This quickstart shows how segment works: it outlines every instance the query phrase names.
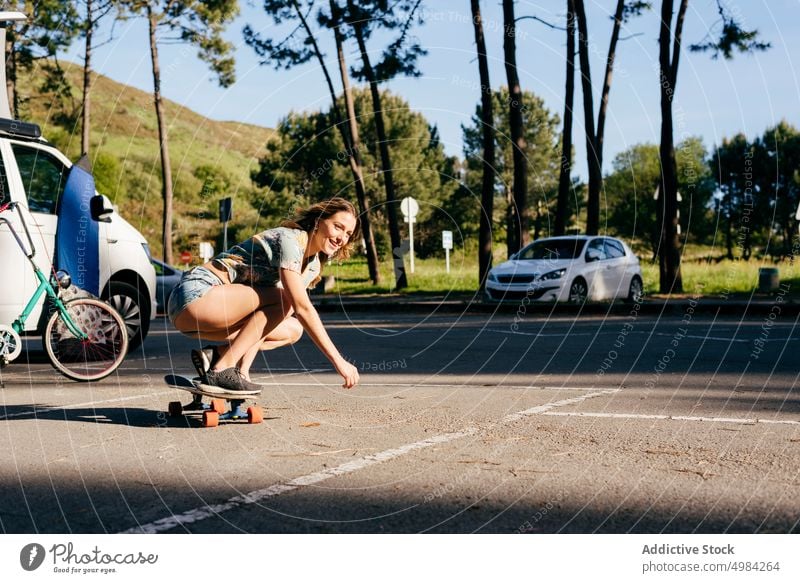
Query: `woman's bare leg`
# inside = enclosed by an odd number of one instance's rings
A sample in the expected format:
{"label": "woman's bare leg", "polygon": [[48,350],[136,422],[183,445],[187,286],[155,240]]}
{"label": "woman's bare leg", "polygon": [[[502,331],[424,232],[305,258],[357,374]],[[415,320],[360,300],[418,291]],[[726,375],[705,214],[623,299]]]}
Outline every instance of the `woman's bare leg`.
{"label": "woman's bare leg", "polygon": [[210,340],[227,338],[240,329],[259,307],[269,304],[281,303],[282,291],[277,288],[256,288],[239,284],[227,284],[212,287],[205,295],[189,304],[175,319],[174,325],[181,332]]}
{"label": "woman's bare leg", "polygon": [[293,310],[291,302],[287,295],[282,289],[278,289],[278,301],[260,309],[264,316],[265,320],[260,336],[257,341],[249,346],[238,362],[241,374],[249,380],[249,370],[258,353],[261,349],[266,340],[277,343],[274,347],[284,345],[292,338],[300,338],[292,324],[297,320],[288,321]]}
{"label": "woman's bare leg", "polygon": [[249,380],[249,370],[259,351],[277,348],[297,341],[302,334],[302,326],[291,316],[292,308],[284,291],[278,288],[256,288],[235,283],[214,287],[202,297],[190,304],[179,314],[174,323],[177,329],[188,335],[211,341],[227,341],[227,346],[217,347],[218,359],[213,368],[217,371],[238,366],[242,375]]}
{"label": "woman's bare leg", "polygon": [[[264,341],[288,316],[292,312],[291,304],[280,288],[267,288],[265,293],[259,290],[259,298],[268,300],[269,304],[258,308],[243,319],[233,323],[231,327],[224,331],[230,334],[229,349],[221,354],[213,369],[218,371],[237,366],[247,374],[257,352]],[[216,310],[218,314],[209,321],[218,323],[223,320],[228,323],[239,314],[238,310],[226,311],[217,306]],[[282,339],[284,334],[279,334],[277,338]],[[207,326],[210,322],[206,320],[203,324]],[[226,297],[225,301],[230,301],[230,297]],[[205,299],[210,293],[200,299]],[[252,296],[242,295],[246,298]]]}
{"label": "woman's bare leg", "polygon": [[239,365],[241,374],[248,380],[250,380],[249,371],[258,353],[262,351],[271,350],[297,342],[302,335],[303,329],[299,322],[294,318],[290,317],[286,317],[262,339],[261,343],[253,346],[242,358]]}

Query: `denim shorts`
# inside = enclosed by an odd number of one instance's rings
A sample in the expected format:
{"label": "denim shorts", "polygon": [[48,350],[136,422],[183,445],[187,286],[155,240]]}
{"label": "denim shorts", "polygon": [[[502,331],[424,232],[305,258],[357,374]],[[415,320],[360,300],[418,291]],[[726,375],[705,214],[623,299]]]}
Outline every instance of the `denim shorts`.
{"label": "denim shorts", "polygon": [[184,273],[180,282],[172,291],[168,300],[167,313],[170,321],[174,322],[179,313],[183,311],[189,304],[203,296],[214,286],[221,285],[224,283],[219,277],[209,270],[201,266],[192,269]]}

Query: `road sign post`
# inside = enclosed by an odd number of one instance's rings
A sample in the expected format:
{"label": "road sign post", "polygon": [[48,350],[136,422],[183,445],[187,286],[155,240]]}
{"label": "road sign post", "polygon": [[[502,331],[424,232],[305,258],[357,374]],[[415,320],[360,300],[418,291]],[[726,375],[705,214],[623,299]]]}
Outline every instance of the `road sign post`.
{"label": "road sign post", "polygon": [[414,244],[413,227],[419,208],[417,201],[412,197],[405,197],[401,202],[401,210],[404,216],[405,220],[409,225],[409,243],[410,265],[410,272],[414,274]]}
{"label": "road sign post", "polygon": [[228,246],[227,235],[227,224],[232,218],[232,197],[227,197],[219,201],[219,214],[220,220],[223,224],[223,248],[227,250]]}
{"label": "road sign post", "polygon": [[453,247],[453,235],[452,231],[442,231],[442,243],[446,253],[446,273],[450,274],[450,251]]}

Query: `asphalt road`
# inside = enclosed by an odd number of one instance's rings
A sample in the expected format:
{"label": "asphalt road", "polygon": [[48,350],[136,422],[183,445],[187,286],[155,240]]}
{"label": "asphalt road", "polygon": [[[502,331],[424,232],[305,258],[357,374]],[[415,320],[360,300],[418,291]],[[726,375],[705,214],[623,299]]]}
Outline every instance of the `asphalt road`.
{"label": "asphalt road", "polygon": [[43,352],[32,349],[2,371],[0,398],[0,528],[5,533],[226,532],[800,532],[800,399],[798,395],[799,316],[769,312],[746,318],[696,313],[687,301],[684,310],[663,317],[630,309],[612,315],[540,314],[379,313],[323,314],[334,341],[363,374],[359,387],[346,392],[331,367],[306,337],[295,346],[268,353],[255,372],[266,388],[257,402],[266,408],[263,424],[232,423],[203,429],[195,417],[169,418],[167,403],[189,396],[163,385],[163,374],[191,372],[188,351],[197,343],[172,331],[164,319],[155,320],[145,347],[129,355],[119,374],[92,385],[63,380],[46,362]]}

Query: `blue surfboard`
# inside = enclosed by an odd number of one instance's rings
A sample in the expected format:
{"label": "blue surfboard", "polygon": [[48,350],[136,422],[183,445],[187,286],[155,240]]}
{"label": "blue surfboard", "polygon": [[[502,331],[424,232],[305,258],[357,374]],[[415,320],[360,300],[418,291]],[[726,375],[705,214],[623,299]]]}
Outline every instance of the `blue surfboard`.
{"label": "blue surfboard", "polygon": [[99,224],[92,219],[90,212],[90,201],[95,193],[95,183],[91,172],[89,158],[85,155],[72,166],[62,195],[59,201],[57,211],[58,215],[56,237],[56,267],[69,273],[75,286],[99,297]]}

